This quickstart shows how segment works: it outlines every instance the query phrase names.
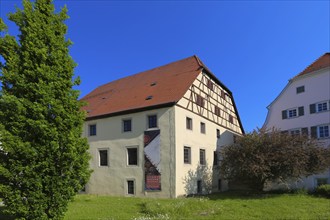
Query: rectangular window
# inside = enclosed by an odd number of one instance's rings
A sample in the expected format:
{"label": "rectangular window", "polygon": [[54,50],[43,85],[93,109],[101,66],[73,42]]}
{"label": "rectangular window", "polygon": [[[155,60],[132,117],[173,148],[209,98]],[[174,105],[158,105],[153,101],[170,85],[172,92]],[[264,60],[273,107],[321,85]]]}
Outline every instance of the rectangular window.
{"label": "rectangular window", "polygon": [[215,115],[219,116],[220,118],[220,112],[221,114],[220,109],[218,106],[215,106],[214,111]]}
{"label": "rectangular window", "polygon": [[134,195],[135,193],[135,186],[133,185],[135,185],[133,180],[127,180],[127,194],[130,195]]}
{"label": "rectangular window", "polygon": [[124,119],[122,124],[123,126],[123,132],[128,132],[132,131],[132,120],[130,119]]}
{"label": "rectangular window", "polygon": [[89,136],[96,136],[96,124],[92,124],[90,125],[89,126]]}
{"label": "rectangular window", "polygon": [[213,165],[216,166],[218,165],[218,153],[219,152],[215,151],[214,152]]}
{"label": "rectangular window", "polygon": [[186,147],[185,145],[184,150],[184,163],[187,164],[191,164],[191,149],[190,147]]}
{"label": "rectangular window", "polygon": [[220,138],[220,130],[218,129],[216,129],[216,132],[217,138]]}
{"label": "rectangular window", "polygon": [[200,194],[202,193],[202,180],[197,180],[197,193]]}
{"label": "rectangular window", "polygon": [[200,132],[203,134],[207,133],[206,132],[206,128],[205,123],[201,122],[200,125]]}
{"label": "rectangular window", "polygon": [[200,149],[200,165],[205,165],[206,164],[205,155],[205,149]]}
{"label": "rectangular window", "polygon": [[138,149],[136,148],[127,148],[127,155],[128,165],[138,165]]}
{"label": "rectangular window", "polygon": [[292,135],[300,135],[300,129],[292,129],[294,130],[289,130],[289,134]]}
{"label": "rectangular window", "polygon": [[149,115],[148,118],[148,128],[157,128],[157,115]]}
{"label": "rectangular window", "polygon": [[296,88],[296,92],[297,94],[305,92],[305,87],[303,86],[298,87]]}
{"label": "rectangular window", "polygon": [[233,116],[231,115],[229,115],[229,122],[233,124]]}
{"label": "rectangular window", "polygon": [[221,98],[224,99],[225,99],[225,93],[222,89],[221,91]]}
{"label": "rectangular window", "polygon": [[192,130],[193,129],[192,120],[191,118],[187,117],[186,118],[186,127],[188,130]]}
{"label": "rectangular window", "polygon": [[318,126],[318,138],[328,138],[329,136],[329,126],[327,125],[323,126]]}
{"label": "rectangular window", "polygon": [[196,97],[196,104],[199,106],[204,107],[204,101],[203,97],[197,94],[196,95],[197,99]]}
{"label": "rectangular window", "polygon": [[322,103],[318,103],[317,102],[316,107],[317,112],[321,112],[329,110],[328,109],[328,102],[320,102]]}
{"label": "rectangular window", "polygon": [[298,117],[297,116],[297,109],[291,109],[287,111],[288,113],[288,118]]}
{"label": "rectangular window", "polygon": [[108,166],[108,150],[99,150],[99,166]]}
{"label": "rectangular window", "polygon": [[214,86],[211,80],[209,78],[207,82],[207,87],[211,90],[213,91],[213,86]]}

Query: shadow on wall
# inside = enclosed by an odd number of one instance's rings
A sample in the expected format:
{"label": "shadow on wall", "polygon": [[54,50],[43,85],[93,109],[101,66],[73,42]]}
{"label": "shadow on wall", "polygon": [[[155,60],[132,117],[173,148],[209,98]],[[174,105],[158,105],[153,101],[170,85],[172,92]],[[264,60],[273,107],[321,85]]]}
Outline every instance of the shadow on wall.
{"label": "shadow on wall", "polygon": [[184,177],[183,181],[185,189],[186,195],[205,194],[210,194],[212,191],[212,177],[213,179],[212,172],[212,167],[211,167],[206,164],[204,165],[198,165],[196,169],[192,170],[190,169],[185,177]]}

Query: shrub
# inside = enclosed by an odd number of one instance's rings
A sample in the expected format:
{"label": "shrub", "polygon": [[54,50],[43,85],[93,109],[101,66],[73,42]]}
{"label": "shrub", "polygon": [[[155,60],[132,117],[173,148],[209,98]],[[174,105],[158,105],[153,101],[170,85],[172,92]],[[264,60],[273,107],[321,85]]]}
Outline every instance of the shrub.
{"label": "shrub", "polygon": [[330,198],[330,184],[324,184],[326,185],[322,185],[316,188],[315,193],[318,195],[323,196],[329,198]]}

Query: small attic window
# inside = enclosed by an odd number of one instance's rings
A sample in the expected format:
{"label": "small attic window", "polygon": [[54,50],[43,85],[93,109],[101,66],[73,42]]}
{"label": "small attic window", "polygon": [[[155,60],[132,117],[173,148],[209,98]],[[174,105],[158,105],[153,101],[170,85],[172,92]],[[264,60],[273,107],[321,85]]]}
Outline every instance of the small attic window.
{"label": "small attic window", "polygon": [[153,96],[150,96],[146,97],[146,100],[150,100],[154,97]]}
{"label": "small attic window", "polygon": [[157,84],[157,82],[153,82],[149,85],[152,86],[158,85]]}

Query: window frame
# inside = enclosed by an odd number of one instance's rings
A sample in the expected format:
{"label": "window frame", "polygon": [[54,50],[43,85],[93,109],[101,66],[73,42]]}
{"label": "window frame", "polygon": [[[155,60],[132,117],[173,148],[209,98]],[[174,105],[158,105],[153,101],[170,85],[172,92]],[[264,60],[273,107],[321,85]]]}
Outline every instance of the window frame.
{"label": "window frame", "polygon": [[[98,166],[101,167],[109,167],[110,165],[109,152],[109,148],[99,148],[97,149],[98,157]],[[103,152],[106,151],[106,165],[102,165],[102,161],[101,152]]]}
{"label": "window frame", "polygon": [[[191,164],[191,147],[187,146],[184,146],[183,151],[183,160],[184,164]],[[186,149],[187,151],[187,158],[186,155]]]}
{"label": "window frame", "polygon": [[[124,118],[126,119],[122,119],[122,131],[123,133],[132,132],[132,119],[130,118]],[[129,122],[129,130],[124,129],[126,128],[125,123],[125,122]]]}
{"label": "window frame", "polygon": [[[136,183],[135,179],[126,179],[126,188],[125,186],[126,191],[126,195],[128,196],[132,196],[136,195]],[[129,183],[130,183],[134,184],[132,186],[133,188],[133,192],[130,191],[130,187],[131,188]]]}
{"label": "window frame", "polygon": [[[147,115],[147,128],[149,129],[153,129],[158,128],[158,118],[157,114],[149,114],[151,115]],[[155,125],[157,126],[150,126],[152,122],[153,125],[153,122],[155,122]],[[153,121],[150,120],[154,117],[155,119],[157,120]]]}
{"label": "window frame", "polygon": [[215,105],[214,108],[214,114],[219,117],[221,117],[221,111],[220,107],[219,107]]}
{"label": "window frame", "polygon": [[[93,124],[88,124],[88,136],[97,136],[97,124],[95,123]],[[95,129],[92,129],[93,128]]]}
{"label": "window frame", "polygon": [[202,122],[200,122],[200,130],[201,134],[206,134],[206,123]]}
{"label": "window frame", "polygon": [[195,101],[196,105],[197,105],[201,107],[204,107],[205,105],[205,101],[203,97],[201,95],[197,94],[196,94],[196,103]]}
{"label": "window frame", "polygon": [[186,117],[186,129],[189,130],[193,130],[193,119],[189,117]]}
{"label": "window frame", "polygon": [[216,133],[217,139],[220,139],[221,136],[220,129],[216,129]]}
{"label": "window frame", "polygon": [[[325,101],[321,102],[315,103],[315,107],[316,113],[319,113],[329,111],[329,103],[328,101]],[[325,103],[326,109],[323,109],[323,106]],[[322,105],[321,110],[319,109],[319,105]]]}
{"label": "window frame", "polygon": [[[330,125],[320,125],[318,126],[317,127],[317,138],[320,139],[325,139],[330,138]],[[321,137],[321,127],[323,131],[322,130],[323,135]],[[326,129],[324,132],[325,127]]]}
{"label": "window frame", "polygon": [[203,166],[206,165],[206,150],[204,148],[200,148],[199,151],[199,164]]}
{"label": "window frame", "polygon": [[300,86],[296,87],[296,94],[304,93],[305,91],[305,86],[303,85],[304,86]]}
{"label": "window frame", "polygon": [[[139,166],[139,153],[138,146],[128,146],[127,148],[126,146],[127,161],[127,166],[136,166],[134,167]],[[129,151],[133,149],[137,150],[136,151],[136,164],[130,164],[130,156]]]}

